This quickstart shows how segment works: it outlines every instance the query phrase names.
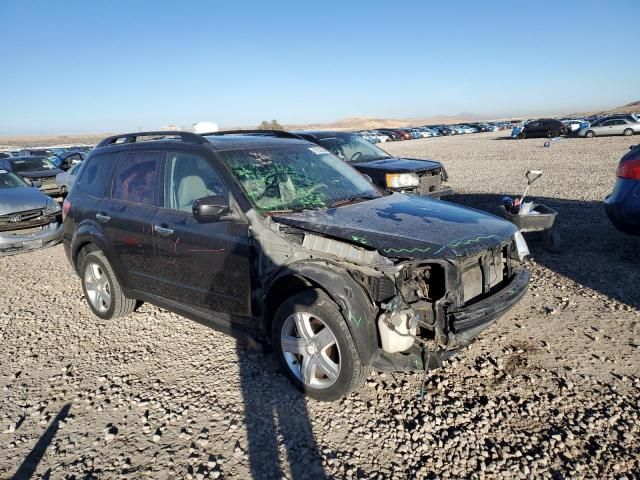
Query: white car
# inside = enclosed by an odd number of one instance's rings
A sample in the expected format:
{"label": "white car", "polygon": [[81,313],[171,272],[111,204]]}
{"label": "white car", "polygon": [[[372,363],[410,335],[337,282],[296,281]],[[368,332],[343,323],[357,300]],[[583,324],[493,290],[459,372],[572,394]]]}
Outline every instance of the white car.
{"label": "white car", "polygon": [[422,138],[428,138],[432,136],[432,134],[431,132],[421,128],[417,128],[415,129],[411,129],[410,132],[416,132],[421,135]]}
{"label": "white car", "polygon": [[389,140],[389,136],[384,134],[377,131],[372,131],[371,134],[377,137],[380,141],[380,143],[383,143],[388,141]]}
{"label": "white car", "polygon": [[629,136],[640,133],[640,123],[624,118],[613,118],[609,119],[604,119],[601,121],[597,121],[586,127],[580,128],[577,132],[578,136],[590,138],[597,136],[616,135],[620,135]]}
{"label": "white car", "polygon": [[576,132],[582,127],[586,126],[587,122],[584,120],[562,120],[562,121],[567,127],[571,133],[575,133]]}

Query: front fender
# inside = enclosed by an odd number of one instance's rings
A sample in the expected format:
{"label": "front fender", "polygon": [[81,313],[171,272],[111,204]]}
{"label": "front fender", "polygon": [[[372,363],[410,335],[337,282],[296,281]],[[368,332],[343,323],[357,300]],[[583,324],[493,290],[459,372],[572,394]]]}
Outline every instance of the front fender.
{"label": "front fender", "polygon": [[379,343],[376,325],[377,310],[362,287],[351,277],[347,271],[340,267],[329,263],[311,262],[304,262],[296,264],[289,265],[278,272],[270,282],[267,290],[281,278],[291,275],[301,277],[320,287],[327,292],[339,307],[350,331],[361,360],[368,365],[377,351]]}

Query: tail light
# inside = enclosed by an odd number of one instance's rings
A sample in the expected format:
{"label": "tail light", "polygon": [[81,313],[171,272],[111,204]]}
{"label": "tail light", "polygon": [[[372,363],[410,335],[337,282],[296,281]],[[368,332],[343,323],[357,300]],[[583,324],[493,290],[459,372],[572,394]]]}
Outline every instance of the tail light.
{"label": "tail light", "polygon": [[630,179],[640,180],[640,158],[636,158],[634,159],[628,160],[621,163],[618,168],[617,176],[621,178]]}
{"label": "tail light", "polygon": [[67,199],[66,198],[63,202],[63,206],[62,210],[63,214],[63,220],[68,215],[70,211],[72,206],[71,202]]}

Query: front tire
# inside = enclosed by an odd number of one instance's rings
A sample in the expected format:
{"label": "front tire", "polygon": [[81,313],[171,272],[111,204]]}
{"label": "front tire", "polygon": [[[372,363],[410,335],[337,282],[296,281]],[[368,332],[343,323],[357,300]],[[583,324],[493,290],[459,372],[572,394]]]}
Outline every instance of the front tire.
{"label": "front tire", "polygon": [[634,133],[633,129],[629,128],[623,131],[623,135],[626,136],[632,136]]}
{"label": "front tire", "polygon": [[317,289],[308,289],[289,298],[277,309],[272,326],[272,338],[274,353],[280,366],[288,378],[298,389],[314,399],[322,401],[333,401],[341,398],[362,385],[369,371],[361,362],[349,329],[338,307],[324,291]]}
{"label": "front tire", "polygon": [[595,132],[590,130],[586,132],[585,135],[586,138],[591,138],[595,137]]}
{"label": "front tire", "polygon": [[100,250],[95,250],[84,256],[80,269],[80,275],[83,291],[88,304],[93,313],[101,319],[110,320],[127,315],[133,311],[136,305],[136,300],[128,297],[123,293],[122,288],[114,272],[105,255]]}

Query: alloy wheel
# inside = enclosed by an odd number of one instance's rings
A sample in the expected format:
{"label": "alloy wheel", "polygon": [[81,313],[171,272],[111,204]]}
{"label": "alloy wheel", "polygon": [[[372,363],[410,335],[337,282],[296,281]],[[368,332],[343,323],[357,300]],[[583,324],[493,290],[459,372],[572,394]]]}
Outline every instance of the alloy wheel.
{"label": "alloy wheel", "polygon": [[316,389],[325,389],[331,387],[337,380],[340,373],[340,353],[336,338],[330,328],[320,319],[308,313],[298,312],[289,316],[284,322],[280,336],[280,343],[287,366],[295,376],[307,386]]}
{"label": "alloy wheel", "polygon": [[92,262],[85,268],[84,282],[87,295],[89,301],[94,308],[100,312],[104,312],[108,311],[111,305],[111,288],[106,273],[98,263]]}

